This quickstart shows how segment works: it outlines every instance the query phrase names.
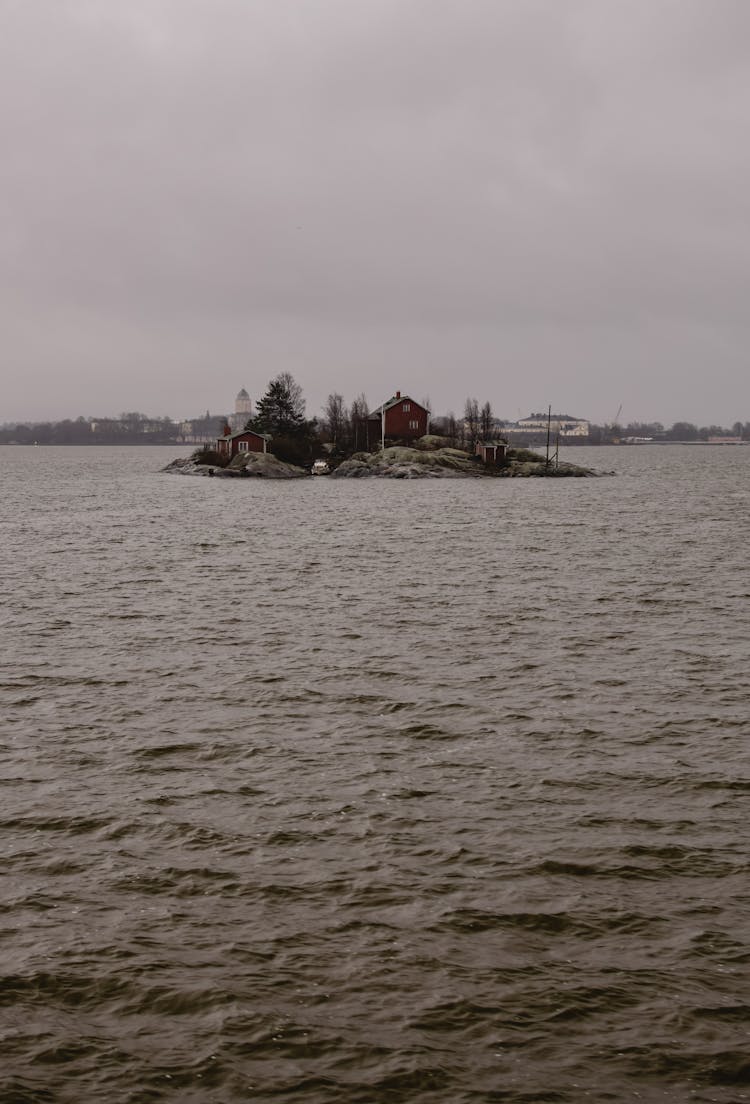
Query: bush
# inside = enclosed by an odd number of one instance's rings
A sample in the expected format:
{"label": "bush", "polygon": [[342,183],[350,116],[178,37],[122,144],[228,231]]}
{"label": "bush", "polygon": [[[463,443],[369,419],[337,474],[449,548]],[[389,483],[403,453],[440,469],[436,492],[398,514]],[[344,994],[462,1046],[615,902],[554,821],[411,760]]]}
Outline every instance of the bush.
{"label": "bush", "polygon": [[523,448],[514,448],[507,449],[506,456],[508,460],[512,460],[521,463],[545,463],[545,456],[533,451]]}
{"label": "bush", "polygon": [[210,448],[201,448],[194,452],[192,458],[195,463],[204,465],[208,465],[222,468],[226,466],[229,458]]}
{"label": "bush", "polygon": [[281,435],[273,437],[269,447],[274,456],[283,462],[302,467],[308,466],[312,463],[313,451],[310,440],[306,437],[287,435]]}

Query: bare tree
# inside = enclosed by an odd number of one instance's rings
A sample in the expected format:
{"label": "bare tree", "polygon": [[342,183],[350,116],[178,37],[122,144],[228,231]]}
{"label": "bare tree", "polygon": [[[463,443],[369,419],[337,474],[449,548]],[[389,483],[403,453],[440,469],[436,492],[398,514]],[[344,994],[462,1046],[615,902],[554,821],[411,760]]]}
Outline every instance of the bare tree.
{"label": "bare tree", "polygon": [[480,416],[480,429],[482,439],[489,440],[494,437],[495,431],[495,421],[490,402],[486,401],[481,409]]}
{"label": "bare tree", "polygon": [[355,452],[367,447],[367,420],[369,412],[368,402],[364,393],[360,393],[352,402],[350,410],[351,438],[351,444]]}
{"label": "bare tree", "polygon": [[464,422],[466,437],[468,439],[469,451],[473,452],[477,441],[479,437],[480,423],[480,414],[478,402],[476,398],[467,398],[465,405],[464,416]]}
{"label": "bare tree", "polygon": [[334,392],[329,395],[324,405],[323,411],[325,427],[334,446],[341,445],[345,438],[348,426],[348,413],[342,395]]}

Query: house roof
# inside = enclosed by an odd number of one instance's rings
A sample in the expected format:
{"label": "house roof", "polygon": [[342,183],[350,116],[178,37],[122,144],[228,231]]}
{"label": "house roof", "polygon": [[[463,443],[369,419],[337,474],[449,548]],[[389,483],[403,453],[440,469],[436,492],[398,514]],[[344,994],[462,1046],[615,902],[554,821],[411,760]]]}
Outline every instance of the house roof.
{"label": "house roof", "polygon": [[219,440],[233,440],[248,435],[252,435],[267,441],[271,440],[270,435],[263,434],[251,429],[244,429],[237,432],[220,437]]}
{"label": "house roof", "polygon": [[391,398],[369,413],[368,418],[380,417],[382,413],[403,402],[408,402],[413,404],[421,410],[428,412],[426,407],[419,403],[408,395],[398,395]]}

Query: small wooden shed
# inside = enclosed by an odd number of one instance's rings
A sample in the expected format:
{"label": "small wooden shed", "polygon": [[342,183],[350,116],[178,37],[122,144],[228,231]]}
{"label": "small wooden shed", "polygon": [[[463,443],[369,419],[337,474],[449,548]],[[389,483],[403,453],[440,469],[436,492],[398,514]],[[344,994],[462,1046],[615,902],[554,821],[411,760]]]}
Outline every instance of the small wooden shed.
{"label": "small wooden shed", "polygon": [[477,442],[475,452],[476,455],[480,457],[485,464],[492,465],[500,465],[504,460],[506,455],[507,443],[503,441],[495,441],[491,442]]}

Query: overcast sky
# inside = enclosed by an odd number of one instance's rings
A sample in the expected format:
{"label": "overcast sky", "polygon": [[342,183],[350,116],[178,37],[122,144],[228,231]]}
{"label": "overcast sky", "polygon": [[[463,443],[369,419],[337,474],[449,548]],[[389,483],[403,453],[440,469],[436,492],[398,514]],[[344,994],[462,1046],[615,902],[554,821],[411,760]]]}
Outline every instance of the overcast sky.
{"label": "overcast sky", "polygon": [[649,419],[728,423],[750,417],[750,1],[729,0],[0,0],[0,328],[2,339],[0,421],[114,414],[128,409],[177,416],[229,410],[243,385],[255,400],[278,371],[291,371],[303,387],[311,416],[334,389],[350,399],[363,390],[373,407],[398,388],[444,413],[474,395],[508,418],[548,406],[599,421]]}

